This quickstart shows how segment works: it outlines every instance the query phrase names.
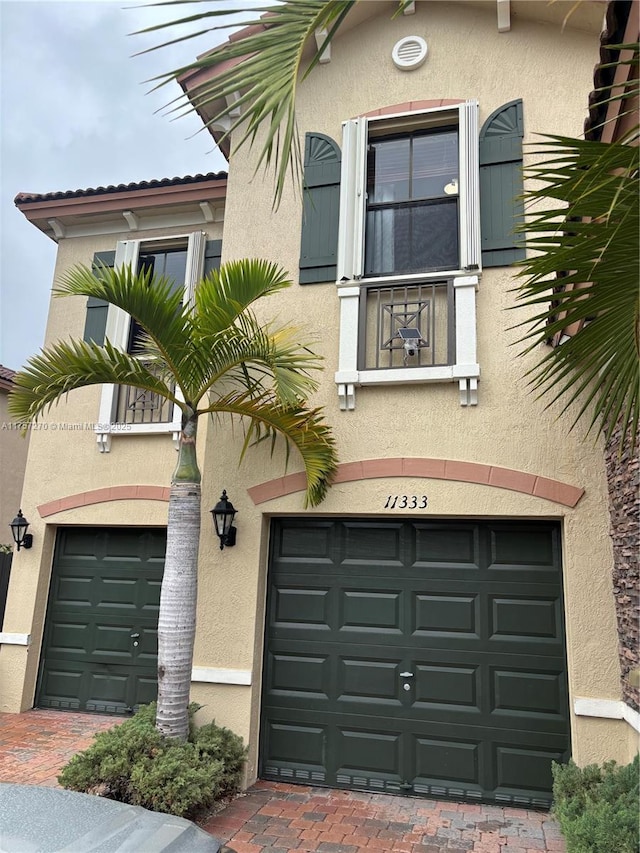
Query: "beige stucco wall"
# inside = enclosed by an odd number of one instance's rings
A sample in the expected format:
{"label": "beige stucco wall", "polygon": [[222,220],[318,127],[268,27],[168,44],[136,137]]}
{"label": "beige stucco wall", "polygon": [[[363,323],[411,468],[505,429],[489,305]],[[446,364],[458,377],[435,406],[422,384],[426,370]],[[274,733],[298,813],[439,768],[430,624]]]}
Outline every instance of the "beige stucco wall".
{"label": "beige stucco wall", "polygon": [[[601,444],[583,439],[580,427],[569,434],[570,414],[557,421],[558,408],[547,410],[528,390],[522,376],[541,353],[517,360],[514,339],[513,280],[508,269],[485,270],[477,296],[478,347],[481,372],[478,407],[461,408],[456,384],[357,389],[355,412],[340,412],[333,377],[337,365],[339,306],[334,283],[293,287],[265,305],[263,316],[306,323],[327,366],[314,402],[323,405],[335,433],[341,462],[400,456],[458,460],[505,467],[565,482],[585,489],[585,495],[574,509],[529,495],[475,484],[409,477],[342,483],[334,486],[315,515],[390,517],[383,509],[388,494],[429,494],[429,509],[412,515],[558,519],[562,523],[564,587],[570,698],[620,700],[606,486]],[[500,104],[522,97],[527,143],[539,132],[580,134],[597,54],[595,37],[542,24],[518,22],[509,33],[498,34],[494,13],[449,3],[418,4],[416,16],[369,21],[335,41],[330,65],[321,66],[301,88],[298,115],[300,131],[323,131],[339,141],[342,120],[385,105],[420,99],[478,97],[481,123]],[[254,506],[246,490],[283,473],[282,453],[270,457],[267,448],[249,452],[240,468],[237,463],[243,435],[210,423],[200,434],[203,478],[203,511],[195,666],[247,673],[252,684],[194,683],[192,697],[205,706],[198,716],[232,727],[250,743],[248,780],[257,773],[260,697],[269,518],[281,514],[304,514],[301,492]],[[168,438],[117,437],[109,454],[98,454],[93,433],[39,432],[33,435],[23,510],[33,517],[34,548],[17,556],[10,595],[12,630],[34,635],[30,648],[4,647],[0,650],[1,710],[25,709],[32,702],[56,524],[165,524],[166,506],[157,502],[124,501],[71,510],[38,521],[36,506],[61,496],[113,484],[168,484],[175,455]],[[232,161],[224,228],[224,259],[258,255],[279,262],[295,276],[298,262],[301,214],[299,197],[288,187],[279,211],[272,212],[272,178],[253,177],[254,160],[244,152]],[[571,715],[573,755],[581,763],[611,757],[627,761],[635,746],[629,726],[624,721]],[[208,512],[218,499],[225,487],[237,509],[238,545],[220,552]],[[389,53],[400,36],[425,34],[430,50],[426,64],[413,73],[395,70]],[[84,308],[80,300],[55,301],[47,337],[83,332]],[[97,418],[98,391],[75,393],[66,407],[54,410],[49,418],[90,423]],[[114,245],[113,237],[62,241],[56,271]],[[300,467],[292,456],[290,472]]]}
{"label": "beige stucco wall", "polygon": [[23,436],[9,417],[7,408],[8,392],[0,388],[0,544],[10,544],[12,539],[10,530],[8,526],[15,516],[20,507],[20,503],[29,442],[29,435]]}

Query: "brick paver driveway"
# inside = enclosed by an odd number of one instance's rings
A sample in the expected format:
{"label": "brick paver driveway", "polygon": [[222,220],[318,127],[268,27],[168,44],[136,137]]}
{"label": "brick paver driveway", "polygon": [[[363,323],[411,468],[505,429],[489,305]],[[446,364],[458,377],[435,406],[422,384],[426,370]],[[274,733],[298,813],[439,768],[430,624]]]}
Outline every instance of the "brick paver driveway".
{"label": "brick paver driveway", "polygon": [[58,787],[57,776],[62,768],[75,753],[88,747],[97,732],[106,730],[122,720],[118,717],[46,710],[34,710],[19,714],[0,713],[0,781],[21,784],[44,785]]}
{"label": "brick paver driveway", "polygon": [[[548,813],[486,805],[464,804],[258,781],[247,793],[240,796],[213,816],[199,821],[203,828],[227,844],[236,853],[436,853],[537,853],[544,851],[559,853],[565,849],[557,824]],[[121,718],[66,712],[36,710],[17,715],[0,713],[0,782],[57,786],[56,776],[72,755],[90,744],[94,734],[121,722]]]}
{"label": "brick paver driveway", "polygon": [[217,815],[202,823],[203,827],[238,853],[370,853],[520,853],[566,850],[558,826],[548,813],[476,804],[462,804],[380,794],[373,794],[268,782],[259,782],[244,795],[236,799]]}

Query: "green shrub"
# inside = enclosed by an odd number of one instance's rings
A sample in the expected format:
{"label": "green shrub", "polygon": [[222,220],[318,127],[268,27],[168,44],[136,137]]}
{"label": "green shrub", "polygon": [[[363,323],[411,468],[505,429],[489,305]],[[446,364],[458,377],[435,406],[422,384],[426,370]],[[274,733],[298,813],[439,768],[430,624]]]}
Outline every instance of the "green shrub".
{"label": "green shrub", "polygon": [[192,723],[193,715],[199,706],[191,704],[189,741],[185,743],[164,738],[155,728],[155,704],[140,707],[136,715],[111,729],[96,735],[93,744],[86,750],[75,755],[63,769],[57,781],[64,787],[76,791],[99,794],[120,801],[180,816],[192,816],[217,800],[238,790],[246,751],[240,738],[229,730],[210,723],[197,730]]}
{"label": "green shrub", "polygon": [[567,853],[637,853],[640,844],[639,829],[639,781],[640,777],[639,760],[637,755],[631,764],[619,766],[613,761],[605,763],[602,767],[591,765],[581,769],[572,762],[566,765],[553,764],[554,811],[558,819],[567,844]]}
{"label": "green shrub", "polygon": [[218,726],[214,723],[209,723],[195,730],[193,737],[193,741],[203,761],[219,761],[221,768],[218,779],[221,797],[229,795],[237,790],[246,756],[246,750],[240,737],[228,729]]}

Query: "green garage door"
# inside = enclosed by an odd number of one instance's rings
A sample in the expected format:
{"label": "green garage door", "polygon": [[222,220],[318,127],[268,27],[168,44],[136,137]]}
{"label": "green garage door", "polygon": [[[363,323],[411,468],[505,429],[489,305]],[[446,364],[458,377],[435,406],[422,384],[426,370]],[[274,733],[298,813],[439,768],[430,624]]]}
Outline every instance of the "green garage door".
{"label": "green garage door", "polygon": [[132,712],[138,704],[154,701],[157,693],[157,628],[159,601],[166,545],[166,531],[162,529],[124,528],[71,528],[58,530],[36,702],[38,707],[122,714]]}
{"label": "green garage door", "polygon": [[555,523],[438,521],[273,520],[263,698],[261,777],[323,785],[547,807],[550,803],[551,761],[566,761],[569,753],[568,701],[564,644],[559,528]]}

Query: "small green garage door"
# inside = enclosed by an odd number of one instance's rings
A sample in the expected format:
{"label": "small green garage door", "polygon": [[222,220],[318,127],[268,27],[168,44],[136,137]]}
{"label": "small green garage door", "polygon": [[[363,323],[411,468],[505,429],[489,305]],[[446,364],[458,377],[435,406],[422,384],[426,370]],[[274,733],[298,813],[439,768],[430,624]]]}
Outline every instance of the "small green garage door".
{"label": "small green garage door", "polygon": [[38,707],[121,714],[132,712],[138,704],[155,701],[157,692],[157,627],[160,592],[166,546],[165,529],[135,528],[70,528],[58,530],[36,701]]}
{"label": "small green garage door", "polygon": [[273,521],[261,733],[261,776],[267,778],[333,786],[546,807],[550,804],[551,762],[569,759],[568,701],[564,644],[559,528],[555,523],[280,519]]}

